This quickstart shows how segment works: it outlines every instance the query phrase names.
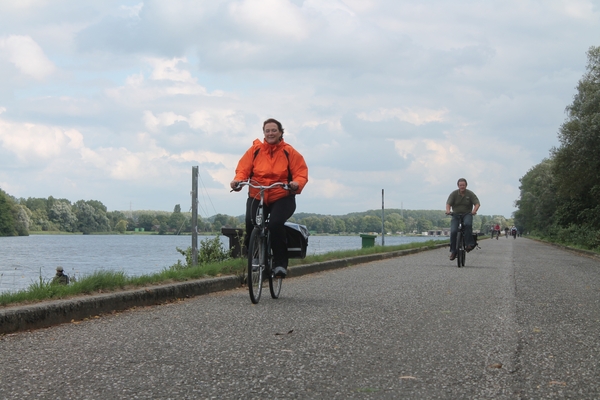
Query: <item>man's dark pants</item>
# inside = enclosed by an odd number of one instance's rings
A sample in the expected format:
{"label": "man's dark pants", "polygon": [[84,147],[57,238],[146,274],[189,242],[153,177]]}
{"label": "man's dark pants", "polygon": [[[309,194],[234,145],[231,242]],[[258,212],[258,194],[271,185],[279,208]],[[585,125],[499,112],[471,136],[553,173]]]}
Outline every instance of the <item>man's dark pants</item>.
{"label": "man's dark pants", "polygon": [[[465,230],[465,242],[467,246],[474,246],[474,242],[472,234],[472,228],[473,216],[470,212],[464,215],[463,222]],[[451,224],[450,253],[456,253],[456,249],[457,245],[456,241],[456,234],[458,231],[458,227],[460,219],[460,215],[455,213],[452,217]]]}

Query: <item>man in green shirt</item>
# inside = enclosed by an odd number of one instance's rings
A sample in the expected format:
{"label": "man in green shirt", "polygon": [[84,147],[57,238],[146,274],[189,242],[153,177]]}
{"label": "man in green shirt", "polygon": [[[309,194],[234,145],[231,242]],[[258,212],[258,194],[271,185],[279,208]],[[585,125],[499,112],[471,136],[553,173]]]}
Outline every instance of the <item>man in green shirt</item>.
{"label": "man in green shirt", "polygon": [[465,230],[465,239],[468,251],[472,250],[475,246],[472,234],[472,229],[473,215],[476,215],[480,205],[479,200],[473,191],[467,190],[467,182],[465,178],[460,178],[457,183],[458,189],[454,191],[450,194],[446,203],[446,214],[453,213],[451,224],[450,249],[450,260],[454,260],[456,256],[456,239],[460,215],[464,215],[463,219]]}

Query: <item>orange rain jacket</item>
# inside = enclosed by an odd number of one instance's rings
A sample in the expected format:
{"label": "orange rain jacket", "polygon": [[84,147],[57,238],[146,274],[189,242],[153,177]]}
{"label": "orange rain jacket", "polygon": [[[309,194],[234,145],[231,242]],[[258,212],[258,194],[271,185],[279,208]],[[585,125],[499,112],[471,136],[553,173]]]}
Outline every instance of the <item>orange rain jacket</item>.
{"label": "orange rain jacket", "polygon": [[[252,146],[247,150],[240,160],[236,169],[235,181],[244,181],[250,178],[252,179],[252,183],[264,186],[270,185],[276,182],[289,182],[294,181],[298,183],[299,187],[295,192],[287,191],[280,187],[275,187],[269,190],[265,191],[265,204],[269,205],[278,200],[289,195],[296,194],[300,194],[308,181],[308,168],[302,155],[282,139],[278,144],[274,145],[255,139]],[[249,196],[260,200],[260,195],[259,190],[249,187]]]}

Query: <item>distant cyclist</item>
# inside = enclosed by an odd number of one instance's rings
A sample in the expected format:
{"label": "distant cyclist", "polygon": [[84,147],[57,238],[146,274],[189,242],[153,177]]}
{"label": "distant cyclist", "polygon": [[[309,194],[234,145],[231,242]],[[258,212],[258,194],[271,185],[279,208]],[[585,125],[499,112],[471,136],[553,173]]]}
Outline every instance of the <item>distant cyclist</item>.
{"label": "distant cyclist", "polygon": [[[265,204],[270,216],[268,228],[271,233],[271,245],[273,252],[275,276],[285,277],[287,273],[288,260],[285,228],[284,224],[293,214],[296,208],[295,195],[300,193],[308,181],[308,168],[302,155],[283,140],[284,130],[280,122],[274,119],[267,119],[263,124],[264,141],[254,140],[253,145],[247,150],[238,163],[235,176],[230,185],[233,190],[238,189],[238,183],[250,179],[257,185],[267,186],[277,182],[288,182],[291,190],[287,191],[280,187],[275,188],[265,193]],[[260,198],[259,189],[249,188],[249,196],[246,207],[246,228],[245,245],[247,249],[249,239],[254,226],[252,221],[255,217]]]}
{"label": "distant cyclist", "polygon": [[498,239],[500,235],[501,229],[500,225],[498,224],[497,223],[494,227],[494,232],[493,230],[492,239],[495,233],[496,236],[496,239]]}
{"label": "distant cyclist", "polygon": [[510,231],[512,236],[515,240],[518,232],[518,231],[516,227],[514,226],[512,226]]}
{"label": "distant cyclist", "polygon": [[465,178],[460,178],[457,182],[458,189],[452,192],[449,196],[446,203],[446,214],[453,213],[451,224],[450,251],[450,260],[456,259],[456,236],[460,218],[460,214],[465,214],[463,219],[465,230],[466,251],[471,251],[475,246],[475,242],[473,238],[472,231],[473,215],[476,215],[480,206],[480,202],[475,193],[467,189],[467,182]]}

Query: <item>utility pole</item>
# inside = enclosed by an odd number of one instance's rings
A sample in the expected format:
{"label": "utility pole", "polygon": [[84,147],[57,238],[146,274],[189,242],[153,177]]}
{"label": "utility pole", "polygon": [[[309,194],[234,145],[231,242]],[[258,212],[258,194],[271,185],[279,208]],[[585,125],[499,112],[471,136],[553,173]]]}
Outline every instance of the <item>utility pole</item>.
{"label": "utility pole", "polygon": [[192,193],[191,191],[192,199],[192,266],[196,266],[198,258],[198,192],[198,178],[199,174],[198,170],[199,166],[194,166],[196,167],[192,167]]}
{"label": "utility pole", "polygon": [[384,220],[385,222],[384,215],[384,189],[382,189],[382,246],[386,245],[385,244],[385,229]]}

